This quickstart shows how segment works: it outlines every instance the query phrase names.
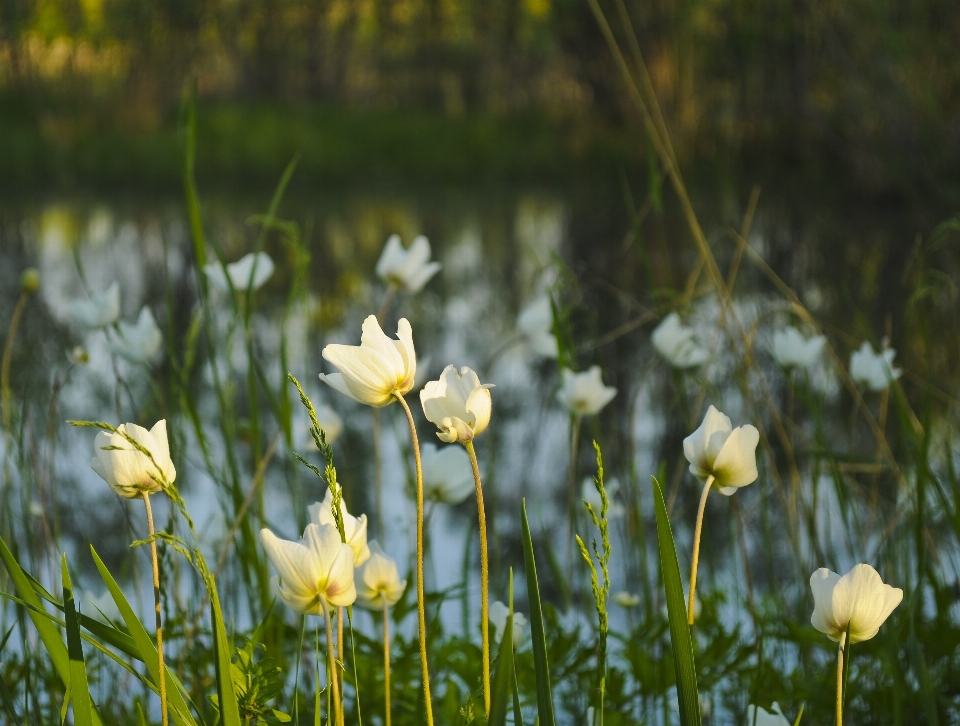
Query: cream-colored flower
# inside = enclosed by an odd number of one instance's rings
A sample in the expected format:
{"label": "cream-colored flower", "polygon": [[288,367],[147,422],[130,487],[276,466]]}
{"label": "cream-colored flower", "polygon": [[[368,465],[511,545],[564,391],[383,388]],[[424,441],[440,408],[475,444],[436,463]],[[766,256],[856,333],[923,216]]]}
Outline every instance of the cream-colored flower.
{"label": "cream-colored flower", "polygon": [[[496,601],[489,607],[489,619],[495,630],[494,642],[499,642],[504,634],[509,613],[509,607],[501,601]],[[524,615],[514,610],[512,636],[514,648],[518,645],[523,638],[527,621]]]}
{"label": "cream-colored flower", "polygon": [[860,349],[852,354],[850,365],[850,375],[857,382],[874,391],[882,391],[901,376],[902,372],[899,368],[893,367],[893,361],[896,354],[895,350],[891,348],[886,348],[880,353],[876,353],[868,341],[864,341]]}
{"label": "cream-colored flower", "polygon": [[326,608],[352,606],[357,596],[354,578],[353,550],[348,545],[343,543],[335,525],[307,524],[301,543],[279,539],[268,529],[262,529],[260,533],[261,542],[278,575],[271,579],[271,589],[280,600],[294,611],[305,614],[323,615]]}
{"label": "cream-colored flower", "polygon": [[120,291],[118,282],[113,282],[106,290],[92,294],[89,300],[74,300],[70,302],[68,309],[68,315],[72,322],[84,328],[92,330],[108,326],[117,321],[120,314]]}
{"label": "cream-colored flower", "polygon": [[273,274],[275,267],[271,258],[263,252],[245,254],[239,261],[223,265],[219,262],[215,262],[205,265],[203,269],[211,285],[223,292],[228,292],[231,286],[238,292],[245,292],[249,289],[254,291],[260,288]]}
{"label": "cream-colored flower", "polygon": [[654,347],[673,367],[681,369],[696,367],[706,362],[710,356],[709,352],[698,343],[694,331],[682,324],[679,315],[675,312],[671,312],[655,329],[652,334],[651,341]]}
{"label": "cream-colored flower", "polygon": [[[159,420],[150,431],[136,424],[128,423],[120,425],[116,432],[102,431],[97,434],[94,444],[95,455],[90,465],[98,475],[105,480],[114,492],[125,498],[134,498],[145,492],[149,493],[161,491],[176,480],[176,470],[170,456],[165,420]],[[142,449],[134,445],[129,439],[135,441]]]}
{"label": "cream-colored flower", "polygon": [[733,429],[730,419],[711,404],[700,427],[683,441],[685,456],[690,464],[689,471],[702,481],[713,475],[715,485],[722,494],[730,496],[739,488],[750,484],[757,479],[756,448],[759,441],[759,431],[750,424]]}
{"label": "cream-colored flower", "polygon": [[777,362],[784,368],[795,367],[811,370],[819,360],[826,341],[825,337],[821,335],[816,335],[808,339],[803,336],[797,328],[790,326],[780,331],[776,331],[773,336],[772,354]]}
{"label": "cream-colored flower", "polygon": [[[609,519],[622,517],[625,512],[623,505],[616,500],[616,496],[619,491],[620,485],[619,480],[615,478],[610,478],[604,482],[608,503],[608,510],[607,515]],[[592,506],[595,513],[600,516],[602,504],[600,495],[596,488],[593,478],[588,476],[582,481],[581,492],[581,499]]]}
{"label": "cream-colored flower", "polygon": [[557,338],[552,334],[553,322],[553,313],[549,296],[545,295],[539,297],[525,307],[518,316],[517,327],[530,349],[538,355],[549,358],[557,358],[559,353]]}
{"label": "cream-colored flower", "polygon": [[427,237],[420,235],[414,239],[409,249],[404,249],[399,235],[394,234],[389,237],[376,266],[376,274],[391,286],[409,293],[417,293],[441,268],[440,262],[430,262],[431,248]]}
{"label": "cream-colored flower", "polygon": [[866,564],[858,564],[842,577],[826,568],[820,568],[809,578],[814,600],[814,611],[811,618],[812,626],[838,643],[849,628],[849,640],[851,644],[871,639],[902,600],[903,590],[884,584],[876,569]]}
{"label": "cream-colored flower", "polygon": [[425,499],[452,505],[459,504],[472,494],[475,488],[471,464],[466,450],[460,446],[445,446],[439,449],[432,443],[423,445],[421,452],[423,483]]}
{"label": "cream-colored flower", "polygon": [[359,569],[356,577],[358,584],[357,603],[363,607],[373,610],[379,610],[383,608],[385,601],[387,606],[391,607],[399,601],[405,590],[407,581],[400,579],[396,561],[385,554],[375,539],[369,543],[370,557]]}
{"label": "cream-colored flower", "polygon": [[339,372],[325,375],[320,373],[320,379],[345,395],[361,403],[376,407],[386,406],[394,400],[395,394],[403,395],[409,392],[413,386],[416,373],[416,356],[410,323],[403,317],[398,324],[398,340],[394,340],[384,334],[375,315],[369,315],[362,325],[361,346],[332,344],[324,347],[322,357],[338,368]]}
{"label": "cream-colored flower", "polygon": [[[340,512],[344,527],[345,542],[350,546],[354,553],[354,564],[358,567],[365,563],[370,557],[370,549],[367,543],[367,518],[365,514],[355,517],[349,514],[341,497],[340,506]],[[328,487],[323,501],[308,506],[308,511],[310,522],[322,525],[336,525],[332,510],[332,493]]]}
{"label": "cream-colored flower", "polygon": [[448,365],[442,372],[439,380],[428,382],[419,394],[426,419],[435,424],[440,430],[437,434],[440,439],[449,443],[457,441],[463,443],[471,440],[486,429],[491,415],[492,403],[489,389],[493,384],[481,384],[476,373],[465,365],[458,374],[456,366]]}
{"label": "cream-colored flower", "polygon": [[615,603],[626,609],[630,609],[637,606],[640,602],[640,598],[639,594],[636,594],[625,591],[616,592],[613,597]]}
{"label": "cream-colored flower", "polygon": [[757,707],[753,705],[748,706],[747,715],[747,722],[748,726],[791,726],[791,722],[786,718],[777,702],[774,702],[769,713],[761,707]]}
{"label": "cream-colored flower", "polygon": [[557,399],[572,413],[578,416],[584,416],[595,415],[607,405],[617,393],[617,388],[603,385],[600,366],[594,365],[587,372],[575,373],[567,369],[562,370],[562,386]]}
{"label": "cream-colored flower", "polygon": [[132,324],[123,321],[119,322],[115,341],[111,341],[110,348],[115,353],[134,363],[146,362],[152,359],[160,350],[163,338],[161,333],[149,308],[144,306],[141,310],[136,323]]}

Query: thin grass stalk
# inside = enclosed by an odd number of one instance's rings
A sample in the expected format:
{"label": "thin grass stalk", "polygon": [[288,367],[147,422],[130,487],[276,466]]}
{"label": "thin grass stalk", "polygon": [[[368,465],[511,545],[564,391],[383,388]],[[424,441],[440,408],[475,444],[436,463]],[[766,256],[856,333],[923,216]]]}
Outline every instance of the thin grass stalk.
{"label": "thin grass stalk", "polygon": [[148,492],[144,491],[142,495],[145,506],[150,540],[150,546],[153,574],[153,587],[155,603],[156,636],[159,668],[158,683],[161,701],[162,726],[168,726],[168,714],[166,680],[166,672],[164,660],[162,629],[159,568],[157,549],[153,516]]}
{"label": "thin grass stalk", "polygon": [[322,604],[324,615],[327,644],[328,662],[328,684],[331,688],[332,706],[334,714],[334,722],[339,726],[343,726],[342,704],[340,698],[339,680],[337,676],[335,654],[335,646],[333,640],[332,620],[329,607],[324,601]]}
{"label": "thin grass stalk", "polygon": [[389,607],[385,595],[382,595],[383,607],[382,606],[383,620],[383,639],[384,673],[385,726],[391,726],[391,675],[390,668],[391,664],[390,643],[389,616]]}
{"label": "thin grass stalk", "polygon": [[694,620],[695,593],[699,558],[699,554],[702,526],[707,498],[714,481],[714,475],[707,478],[699,504],[694,534],[689,592],[688,611],[688,625],[693,626]]}
{"label": "thin grass stalk", "polygon": [[489,567],[485,509],[480,471],[472,439],[463,443],[470,458],[475,483],[479,523],[481,578],[481,616],[483,689],[485,713],[489,716],[491,698],[489,624],[488,595]]}
{"label": "thin grass stalk", "polygon": [[416,563],[417,577],[418,631],[427,726],[434,726],[427,654],[427,643],[424,580],[424,501],[422,467],[419,443],[415,424],[411,410],[401,394],[397,392],[394,394],[406,414],[410,430],[415,460],[416,474],[417,533],[416,537],[417,559]]}
{"label": "thin grass stalk", "polygon": [[12,349],[23,313],[28,299],[31,293],[22,289],[13,313],[5,344],[2,362],[2,372],[0,372],[0,396],[2,396],[2,418],[4,431],[9,434],[11,426],[10,399],[10,371],[12,360]]}

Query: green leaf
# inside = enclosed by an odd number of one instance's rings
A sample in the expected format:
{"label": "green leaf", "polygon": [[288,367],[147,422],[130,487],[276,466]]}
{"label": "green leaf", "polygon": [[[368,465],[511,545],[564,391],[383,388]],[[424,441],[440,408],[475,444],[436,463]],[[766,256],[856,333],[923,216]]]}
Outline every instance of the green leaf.
{"label": "green leaf", "polygon": [[526,511],[524,498],[521,505],[523,545],[530,615],[538,709],[540,726],[556,726],[552,696],[549,665],[541,604],[532,539]]}
{"label": "green leaf", "polygon": [[89,693],[89,688],[82,648],[80,629],[66,557],[65,553],[62,557],[62,578],[65,620],[67,636],[67,646],[69,661],[70,687],[72,697],[74,720],[75,726],[92,726],[93,722],[92,702]]}
{"label": "green leaf", "polygon": [[218,703],[220,710],[221,726],[241,726],[238,701],[231,675],[231,656],[232,648],[228,639],[224,625],[217,591],[210,575],[207,579],[207,586],[210,591],[211,610],[214,634],[214,648]]}
{"label": "green leaf", "polygon": [[700,726],[701,718],[695,664],[690,629],[688,625],[684,594],[674,540],[660,484],[655,477],[651,477],[654,493],[654,500],[662,576],[665,591],[676,675],[681,726]]}
{"label": "green leaf", "polygon": [[511,569],[509,593],[509,612],[499,648],[496,667],[492,686],[490,711],[488,719],[488,726],[505,726],[506,722],[507,708],[514,685],[514,666],[512,637],[514,612],[513,607],[513,582]]}
{"label": "green leaf", "polygon": [[[28,606],[27,611],[64,685],[69,688],[70,678],[70,667],[68,651],[61,638],[59,629],[38,611],[43,611],[43,607],[26,574],[20,566],[2,538],[0,538],[0,555],[22,599]],[[96,726],[103,726],[97,712],[92,711],[92,723]]]}

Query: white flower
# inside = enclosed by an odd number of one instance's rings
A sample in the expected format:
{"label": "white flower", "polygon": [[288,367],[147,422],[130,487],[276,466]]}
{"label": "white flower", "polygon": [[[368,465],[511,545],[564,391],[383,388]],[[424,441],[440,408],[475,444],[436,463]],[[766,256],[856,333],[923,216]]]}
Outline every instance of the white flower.
{"label": "white flower", "polygon": [[880,627],[902,600],[903,590],[884,584],[876,569],[866,564],[857,564],[843,578],[826,568],[820,568],[809,578],[815,605],[811,620],[813,626],[833,640],[839,643],[849,627],[850,644],[868,640],[875,636]]}
{"label": "white flower", "polygon": [[881,391],[887,388],[891,382],[898,379],[903,372],[899,369],[892,366],[896,353],[895,349],[887,348],[879,354],[875,352],[868,341],[864,341],[860,349],[852,354],[850,365],[850,374],[853,379],[874,391]]}
{"label": "white flower", "polygon": [[797,367],[809,370],[813,368],[818,361],[826,341],[825,336],[819,335],[806,339],[797,328],[791,326],[774,333],[773,338],[772,353],[778,364],[785,368]]}
{"label": "white flower", "polygon": [[599,366],[594,365],[587,372],[575,373],[567,369],[562,370],[562,386],[557,399],[573,413],[579,416],[594,415],[607,405],[617,393],[617,389],[613,387],[608,387],[603,384]]}
{"label": "white flower", "polygon": [[[342,432],[344,427],[344,423],[341,417],[330,407],[324,404],[320,404],[315,407],[315,411],[319,425],[325,436],[326,444],[331,445],[338,439]],[[313,439],[312,435],[309,435],[307,443],[307,448],[316,450],[316,444]]]}
{"label": "white flower", "polygon": [[399,579],[397,563],[383,552],[377,541],[370,541],[370,558],[358,570],[356,578],[358,582],[357,603],[363,607],[373,610],[381,610],[385,600],[387,606],[391,607],[397,603],[404,593],[408,581]]}
{"label": "white flower", "polygon": [[470,441],[485,430],[489,422],[492,405],[489,389],[493,384],[481,384],[476,373],[465,365],[458,374],[456,366],[448,365],[442,372],[439,381],[429,381],[420,392],[421,403],[427,420],[435,424],[440,430],[437,434],[440,439],[449,443],[457,441],[464,442]]}
{"label": "white flower", "polygon": [[68,315],[74,323],[88,329],[97,329],[113,324],[120,316],[120,291],[118,282],[114,282],[106,290],[92,294],[90,301],[74,300],[69,303]]}
{"label": "white flower", "polygon": [[361,403],[376,407],[383,407],[392,402],[395,394],[403,395],[409,392],[413,386],[416,373],[416,356],[410,323],[402,317],[398,324],[398,340],[394,340],[384,334],[375,315],[369,315],[362,325],[361,346],[331,344],[324,347],[321,356],[339,369],[339,373],[321,374],[319,378],[338,391]]}
{"label": "white flower", "polygon": [[430,262],[431,248],[428,239],[422,235],[416,236],[408,250],[403,248],[399,235],[394,234],[389,237],[386,243],[376,266],[376,274],[391,286],[409,293],[417,293],[441,268],[440,262]]}
{"label": "white flower", "polygon": [[245,254],[239,261],[223,265],[219,262],[215,262],[205,265],[203,269],[211,285],[224,292],[228,292],[231,285],[238,292],[245,292],[249,289],[254,291],[260,288],[273,274],[275,267],[271,258],[263,252]]}
{"label": "white flower", "polygon": [[301,543],[279,539],[268,529],[262,529],[260,533],[261,542],[278,575],[271,579],[271,590],[284,604],[299,613],[321,615],[328,607],[343,607],[353,604],[357,596],[354,578],[353,552],[349,545],[343,543],[334,525],[307,524]]}
{"label": "white flower", "polygon": [[[607,515],[609,519],[622,517],[625,512],[623,505],[616,501],[615,498],[620,486],[619,480],[615,478],[610,478],[604,482],[605,489],[608,501],[608,510]],[[589,503],[598,517],[600,516],[602,503],[599,492],[597,490],[592,477],[585,477],[582,483],[581,490],[581,498],[584,502]]]}
{"label": "white flower", "polygon": [[673,311],[656,327],[652,334],[651,340],[654,347],[673,367],[682,369],[700,366],[708,360],[711,354],[696,341],[694,330],[681,324],[679,315]]}
{"label": "white flower", "polygon": [[624,591],[620,591],[615,593],[613,597],[615,603],[626,609],[630,609],[638,605],[640,601],[640,595]]}
{"label": "white flower", "polygon": [[791,726],[791,722],[786,718],[777,702],[774,702],[769,713],[761,707],[757,707],[753,705],[748,706],[747,715],[747,726]]}
{"label": "white flower", "polygon": [[[367,543],[367,518],[364,513],[358,518],[349,514],[341,497],[340,506],[340,512],[344,527],[345,540],[354,552],[354,564],[359,567],[370,558],[370,549]],[[335,525],[332,509],[332,493],[328,487],[323,501],[308,506],[309,519],[313,523],[321,525]]]}
{"label": "white flower", "polygon": [[459,504],[473,493],[475,487],[471,464],[467,453],[462,446],[448,446],[438,449],[433,443],[423,445],[421,452],[424,498],[451,505]]}
{"label": "white flower", "polygon": [[[125,498],[137,497],[143,492],[158,492],[176,480],[176,470],[170,456],[165,420],[159,420],[150,431],[136,424],[128,423],[120,425],[116,432],[102,431],[97,434],[94,444],[95,455],[90,465],[98,475],[105,480],[114,492]],[[127,437],[136,442],[142,449],[135,446]]]}
{"label": "white flower", "polygon": [[553,323],[553,313],[549,296],[543,295],[536,299],[522,310],[517,319],[517,327],[532,351],[538,355],[549,358],[557,358],[559,353],[557,339],[552,333]]}
{"label": "white flower", "polygon": [[712,475],[721,494],[730,496],[738,488],[748,485],[757,479],[756,448],[759,441],[759,431],[750,424],[733,429],[729,418],[711,405],[700,427],[683,441],[685,456],[690,464],[690,472],[703,482]]}
{"label": "white flower", "polygon": [[[495,630],[495,641],[499,642],[503,635],[509,615],[509,607],[500,601],[496,601],[489,607],[489,619]],[[514,647],[518,646],[524,635],[524,631],[527,621],[524,615],[514,610],[512,636]]]}
{"label": "white flower", "polygon": [[116,340],[110,343],[111,350],[134,363],[148,361],[156,355],[162,344],[162,335],[149,308],[143,307],[135,324],[130,324],[123,321],[119,321]]}

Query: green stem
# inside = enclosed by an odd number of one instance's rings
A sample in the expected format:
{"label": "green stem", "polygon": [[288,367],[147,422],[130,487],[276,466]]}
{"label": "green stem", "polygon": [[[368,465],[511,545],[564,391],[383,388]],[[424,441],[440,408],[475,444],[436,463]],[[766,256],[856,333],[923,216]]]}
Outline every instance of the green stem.
{"label": "green stem", "polygon": [[155,603],[155,614],[159,675],[158,684],[160,693],[162,721],[163,726],[168,726],[168,714],[164,656],[162,630],[159,568],[156,542],[153,538],[155,533],[154,522],[148,492],[144,491],[142,495],[145,505],[148,527],[148,532],[151,539],[150,545],[153,573],[153,584]]}
{"label": "green stem", "polygon": [[846,634],[842,635],[838,650],[837,669],[836,709],[836,726],[842,726],[843,700],[843,682],[844,660],[844,643]]}
{"label": "green stem", "polygon": [[411,434],[415,460],[416,478],[417,532],[416,536],[417,556],[416,560],[417,574],[417,593],[419,640],[427,726],[434,726],[427,655],[427,641],[424,584],[424,502],[422,468],[419,443],[412,412],[401,394],[396,391],[395,396],[400,403],[406,415]]}
{"label": "green stem", "polygon": [[384,654],[384,677],[385,709],[385,726],[391,726],[391,689],[390,682],[391,678],[390,667],[390,646],[389,623],[389,607],[385,596],[382,596],[383,604],[383,632]]}
{"label": "green stem", "polygon": [[5,345],[0,372],[0,393],[2,413],[2,421],[5,432],[11,435],[10,392],[10,373],[13,345],[24,309],[30,294],[24,291],[20,295],[12,316]]}
{"label": "green stem", "polygon": [[332,622],[328,605],[324,601],[322,604],[325,622],[328,658],[328,683],[332,689],[332,698],[334,713],[334,722],[339,726],[343,726],[343,719],[338,676],[336,670],[335,653],[334,648]]}
{"label": "green stem", "polygon": [[488,591],[489,569],[485,510],[481,479],[478,463],[472,440],[467,440],[464,445],[470,457],[475,484],[479,522],[481,577],[481,626],[483,659],[482,663],[485,713],[489,716],[491,695],[490,674],[489,616],[488,607]]}
{"label": "green stem", "polygon": [[694,535],[690,582],[689,587],[688,616],[688,625],[692,627],[694,623],[694,616],[695,594],[698,566],[701,535],[705,506],[709,492],[714,482],[714,476],[711,475],[706,479],[702,495],[699,504]]}

